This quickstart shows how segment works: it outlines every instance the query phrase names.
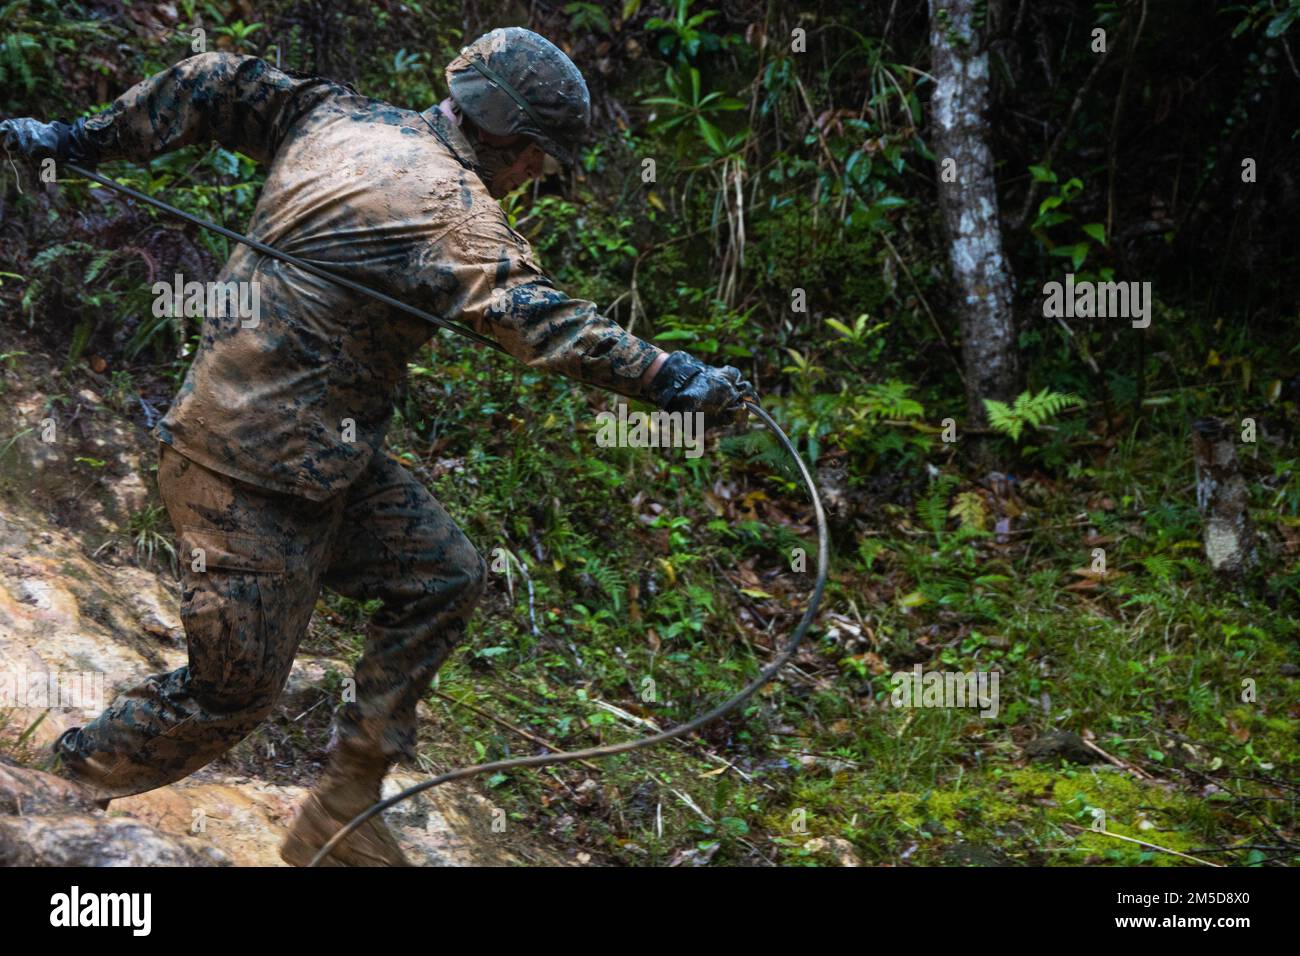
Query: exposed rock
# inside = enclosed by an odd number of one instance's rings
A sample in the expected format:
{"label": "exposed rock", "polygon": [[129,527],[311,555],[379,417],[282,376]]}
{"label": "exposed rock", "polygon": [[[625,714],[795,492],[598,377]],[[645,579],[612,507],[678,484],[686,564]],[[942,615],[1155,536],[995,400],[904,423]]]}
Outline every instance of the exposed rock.
{"label": "exposed rock", "polygon": [[817,837],[807,842],[803,847],[810,852],[831,858],[840,866],[851,867],[859,867],[861,864],[853,844],[849,841],[840,837]]}
{"label": "exposed rock", "polygon": [[[149,675],[183,667],[188,657],[178,609],[178,587],[169,569],[152,570],[109,561],[129,554],[127,519],[148,503],[153,443],[142,429],[120,420],[91,393],[79,394],[80,410],[73,426],[65,409],[52,442],[39,440],[41,422],[51,414],[42,393],[9,393],[19,431],[30,429],[0,460],[0,747],[35,766],[58,735],[93,718],[112,698]],[[239,745],[245,759],[224,758],[172,786],[112,801],[105,813],[78,787],[62,778],[0,758],[0,865],[206,865],[283,866],[277,853],[297,806],[319,769],[311,746],[275,746],[279,737]],[[525,827],[509,820],[470,784],[453,784],[424,792],[384,813],[410,861],[427,866],[565,864],[563,856],[535,844]],[[353,670],[346,661],[303,654],[296,661],[273,718],[314,739],[337,702],[331,692]],[[421,776],[398,770],[385,781],[385,797],[419,781]],[[417,711],[423,723],[433,716],[423,701]],[[121,545],[115,550],[100,547],[113,540]]]}
{"label": "exposed rock", "polygon": [[997,848],[981,846],[965,843],[957,843],[946,849],[941,859],[944,865],[972,867],[1001,867],[1013,865]]}
{"label": "exposed rock", "polygon": [[1034,760],[1065,760],[1073,763],[1086,764],[1103,762],[1104,758],[1086,746],[1079,735],[1069,732],[1057,730],[1049,732],[1026,745],[1024,749],[1026,756]]}
{"label": "exposed rock", "polygon": [[217,850],[198,843],[167,835],[130,818],[106,819],[88,814],[67,814],[58,816],[0,817],[0,866],[190,866],[230,865]]}
{"label": "exposed rock", "polygon": [[0,768],[0,866],[194,866],[227,865],[229,861],[218,849],[202,842],[163,833],[148,824],[131,818],[108,819],[79,787],[50,774],[17,766],[7,761]]}
{"label": "exposed rock", "polygon": [[[277,851],[291,824],[296,807],[307,792],[304,787],[274,784],[254,778],[231,778],[207,769],[184,781],[165,788],[112,801],[108,812],[111,819],[121,814],[145,822],[168,834],[183,834],[212,848],[241,866],[283,866]],[[556,865],[562,862],[556,855],[518,847],[510,831],[492,833],[493,808],[486,800],[468,788],[442,787],[421,793],[385,812],[383,817],[412,864],[430,866],[505,866],[537,863]],[[424,778],[398,770],[385,779],[383,797],[389,797]]]}
{"label": "exposed rock", "polygon": [[6,758],[0,757],[0,814],[20,816],[38,814],[56,814],[74,812],[91,812],[96,808],[93,800],[79,787],[57,776],[24,768]]}

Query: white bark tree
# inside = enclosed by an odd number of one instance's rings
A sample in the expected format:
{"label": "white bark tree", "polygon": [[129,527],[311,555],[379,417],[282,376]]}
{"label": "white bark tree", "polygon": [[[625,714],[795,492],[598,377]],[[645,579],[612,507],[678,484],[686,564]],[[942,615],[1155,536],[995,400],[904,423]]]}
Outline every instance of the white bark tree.
{"label": "white bark tree", "polygon": [[951,269],[957,289],[970,425],[981,426],[987,422],[983,398],[1011,402],[1023,387],[1012,304],[1013,288],[1009,265],[1004,254],[992,155],[986,118],[990,97],[990,71],[983,8],[980,0],[929,0],[932,65],[935,86],[931,101],[932,147],[939,164],[939,202],[948,234]]}

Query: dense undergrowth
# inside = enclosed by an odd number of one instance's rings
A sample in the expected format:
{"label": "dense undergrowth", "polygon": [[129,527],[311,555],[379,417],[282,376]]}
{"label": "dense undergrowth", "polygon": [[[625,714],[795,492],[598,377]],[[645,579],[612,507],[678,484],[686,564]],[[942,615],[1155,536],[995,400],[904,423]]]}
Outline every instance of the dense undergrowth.
{"label": "dense undergrowth", "polygon": [[[1277,276],[1244,292],[1226,267],[1210,285],[1202,218],[1129,237],[1123,227],[1162,219],[1137,207],[1152,180],[1130,183],[1085,147],[1110,118],[1107,103],[1087,104],[1055,162],[1008,160],[1009,208],[1037,189],[1013,251],[1027,315],[1043,281],[1066,268],[1101,279],[1136,264],[1162,278],[1153,325],[1135,344],[1118,327],[1022,323],[1032,399],[994,419],[996,471],[971,466],[963,439],[944,441],[944,419],[965,416],[924,125],[924,16],[867,28],[846,3],[797,12],[752,3],[750,24],[702,3],[635,3],[543,5],[534,26],[569,42],[592,83],[599,127],[578,171],[512,195],[504,206],[564,290],[599,302],[639,335],[743,367],[809,458],[827,490],[835,540],[824,611],[792,668],[742,710],[692,740],[606,761],[480,781],[516,825],[600,859],[628,864],[861,862],[870,864],[1273,863],[1296,863],[1300,508],[1294,290],[1284,277],[1296,250],[1258,238],[1269,227],[1249,208],[1232,221],[1239,245]],[[423,742],[430,768],[619,740],[688,719],[754,676],[796,622],[813,576],[789,570],[792,548],[813,549],[811,515],[792,473],[757,426],[720,435],[703,458],[595,445],[595,416],[613,397],[536,375],[504,358],[440,336],[414,366],[390,436],[390,450],[426,481],[497,571],[467,646],[444,668],[428,700],[437,730]],[[71,116],[185,53],[173,31],[202,17],[215,44],[343,77],[371,95],[421,109],[443,96],[439,65],[465,40],[459,5],[371,3],[312,19],[303,4],[180,4],[176,22],[155,9],[28,2],[0,6],[6,113]],[[75,182],[19,193],[10,174],[0,212],[3,321],[54,344],[65,357],[69,393],[88,382],[141,424],[170,401],[198,332],[192,320],[151,317],[148,286],[177,270],[209,278],[229,250],[223,240],[178,226]],[[1239,585],[1216,581],[1204,565],[1188,438],[1188,423],[1207,413],[1260,419],[1261,439],[1240,452],[1266,560]],[[116,178],[234,228],[247,223],[260,174],[251,160],[218,148],[193,147],[147,164],[107,167]],[[1259,123],[1259,97],[1279,88],[1272,22],[1248,6],[1235,60],[1242,85],[1224,79],[1198,108],[1233,137]],[[891,707],[891,674],[917,666],[999,672],[1001,708],[992,718],[968,710]],[[354,659],[371,607],[327,594],[307,648]],[[1063,54],[1059,87],[1005,98],[1058,123],[1090,67]],[[1078,734],[1097,748],[1086,763],[1028,754],[1054,730]],[[797,23],[814,28],[818,52],[801,61],[785,40]],[[1115,4],[1078,4],[1079,11],[1117,25]],[[1158,102],[1155,56],[1137,67]],[[1221,201],[1209,176],[1192,185],[1207,204]],[[1006,118],[1007,157],[1025,148]]]}

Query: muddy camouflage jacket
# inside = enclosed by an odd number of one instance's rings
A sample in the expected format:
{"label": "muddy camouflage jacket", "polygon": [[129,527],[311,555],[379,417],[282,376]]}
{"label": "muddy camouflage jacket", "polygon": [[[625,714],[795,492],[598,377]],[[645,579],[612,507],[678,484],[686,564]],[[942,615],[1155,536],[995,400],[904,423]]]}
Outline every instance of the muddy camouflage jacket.
{"label": "muddy camouflage jacket", "polygon": [[[270,166],[248,230],[249,236],[488,335],[529,366],[634,397],[645,397],[639,379],[661,350],[625,332],[586,301],[570,299],[553,286],[471,167],[475,154],[465,137],[434,107],[420,114],[367,98],[342,84],[276,69],[258,58],[209,52],[190,58],[132,88],[104,112],[87,121],[85,135],[91,158],[144,160],[185,145],[215,140]],[[262,487],[320,500],[344,490],[382,446],[394,395],[410,358],[435,330],[429,324],[239,245],[217,280],[259,283],[260,315],[254,328],[240,315],[205,315],[200,346],[175,403],[156,430],[157,437],[205,466]]]}

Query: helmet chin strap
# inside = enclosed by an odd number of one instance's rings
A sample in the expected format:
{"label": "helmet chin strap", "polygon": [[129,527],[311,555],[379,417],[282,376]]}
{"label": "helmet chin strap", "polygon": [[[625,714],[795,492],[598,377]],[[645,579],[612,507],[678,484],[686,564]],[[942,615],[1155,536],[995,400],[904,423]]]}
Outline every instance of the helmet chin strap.
{"label": "helmet chin strap", "polygon": [[480,138],[476,138],[474,142],[475,153],[478,160],[477,167],[478,174],[490,191],[496,179],[517,162],[522,152],[519,148],[494,146],[485,142]]}

